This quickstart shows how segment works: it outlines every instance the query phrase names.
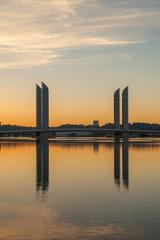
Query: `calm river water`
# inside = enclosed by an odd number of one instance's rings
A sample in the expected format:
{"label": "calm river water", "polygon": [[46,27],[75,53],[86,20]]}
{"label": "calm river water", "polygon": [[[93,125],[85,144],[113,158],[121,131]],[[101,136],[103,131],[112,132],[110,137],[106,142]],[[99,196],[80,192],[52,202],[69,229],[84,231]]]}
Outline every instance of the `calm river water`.
{"label": "calm river water", "polygon": [[49,142],[45,141],[37,143],[35,142],[24,142],[6,141],[0,142],[0,240],[99,240],[160,240],[160,140],[156,139],[138,139],[127,141],[126,139],[123,141],[99,139],[82,139],[79,141],[61,141]]}

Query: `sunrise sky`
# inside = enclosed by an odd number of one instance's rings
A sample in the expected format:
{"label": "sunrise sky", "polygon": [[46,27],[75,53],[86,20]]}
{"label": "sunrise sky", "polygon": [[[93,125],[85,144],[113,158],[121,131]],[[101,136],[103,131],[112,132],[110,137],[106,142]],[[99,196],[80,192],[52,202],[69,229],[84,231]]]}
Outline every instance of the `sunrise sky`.
{"label": "sunrise sky", "polygon": [[98,119],[101,124],[113,121],[113,91],[120,87],[122,91],[124,87],[129,86],[130,100],[130,121],[156,122],[160,124],[160,4],[160,0],[37,0],[0,0],[0,120],[2,124],[8,124],[35,125],[35,84],[44,81],[50,89],[50,125],[57,125],[67,123],[82,123],[86,124],[91,123],[93,119]]}

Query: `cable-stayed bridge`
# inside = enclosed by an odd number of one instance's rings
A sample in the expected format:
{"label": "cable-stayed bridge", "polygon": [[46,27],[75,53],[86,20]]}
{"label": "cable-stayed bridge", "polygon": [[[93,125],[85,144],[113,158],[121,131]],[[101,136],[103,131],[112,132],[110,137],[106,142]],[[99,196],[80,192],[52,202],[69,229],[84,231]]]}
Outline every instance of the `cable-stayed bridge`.
{"label": "cable-stayed bridge", "polygon": [[114,128],[111,129],[99,127],[80,127],[82,128],[74,127],[54,127],[50,128],[49,125],[49,90],[47,86],[42,82],[41,87],[36,84],[36,128],[17,130],[0,130],[0,137],[21,136],[28,136],[37,138],[44,137],[50,137],[55,136],[59,133],[66,134],[74,134],[87,133],[92,136],[96,135],[117,136],[135,136],[133,135],[140,136],[160,136],[160,131],[148,130],[135,130],[129,129],[129,108],[128,99],[129,95],[127,86],[122,92],[122,124],[120,124],[120,89],[116,90],[114,94]]}

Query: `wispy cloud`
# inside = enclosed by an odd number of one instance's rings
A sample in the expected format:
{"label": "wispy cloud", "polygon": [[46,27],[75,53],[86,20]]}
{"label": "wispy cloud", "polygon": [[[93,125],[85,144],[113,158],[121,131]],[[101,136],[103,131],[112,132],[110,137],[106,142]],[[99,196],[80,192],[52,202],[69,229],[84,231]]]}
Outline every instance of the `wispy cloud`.
{"label": "wispy cloud", "polygon": [[[101,48],[105,46],[119,47],[131,44],[143,43],[158,36],[160,25],[159,19],[160,15],[160,4],[155,0],[151,1],[145,0],[140,1],[118,0],[60,0],[41,0],[37,1],[33,0],[0,0],[0,68],[29,68],[34,66],[45,65],[49,63],[56,63],[75,62],[82,61],[82,56],[77,55],[73,60],[67,52],[73,49],[79,49],[88,47],[94,49],[95,46]],[[96,56],[84,54],[84,62],[95,62]],[[112,61],[114,55],[124,59],[125,53],[112,53],[111,55],[106,52],[104,55],[109,56]],[[152,28],[156,28],[155,34],[153,36]]]}
{"label": "wispy cloud", "polygon": [[78,58],[71,56],[73,57],[69,57],[69,54],[63,55],[63,63],[59,57],[55,63],[55,64],[64,63],[62,64],[75,65],[80,65],[91,64],[95,64],[103,62],[111,61],[112,60],[116,61],[117,60],[130,60],[132,58],[129,54],[119,52],[121,53],[115,53],[97,54],[92,54],[84,56],[79,56]]}

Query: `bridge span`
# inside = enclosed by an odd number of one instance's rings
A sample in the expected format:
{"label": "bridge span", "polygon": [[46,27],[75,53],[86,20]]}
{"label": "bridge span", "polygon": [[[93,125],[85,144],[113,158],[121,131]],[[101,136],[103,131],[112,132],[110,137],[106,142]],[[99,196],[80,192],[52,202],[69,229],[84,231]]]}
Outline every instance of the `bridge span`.
{"label": "bridge span", "polygon": [[16,130],[0,131],[0,137],[20,136],[25,136],[34,137],[36,138],[46,136],[44,137],[56,136],[56,133],[63,133],[67,135],[72,134],[78,135],[80,133],[87,133],[92,135],[92,136],[96,135],[113,136],[121,136],[128,135],[128,137],[133,136],[155,136],[160,137],[160,131],[144,130],[134,130],[129,129],[127,130],[119,129],[115,129],[95,128],[55,128],[41,129],[33,128],[35,129]]}

